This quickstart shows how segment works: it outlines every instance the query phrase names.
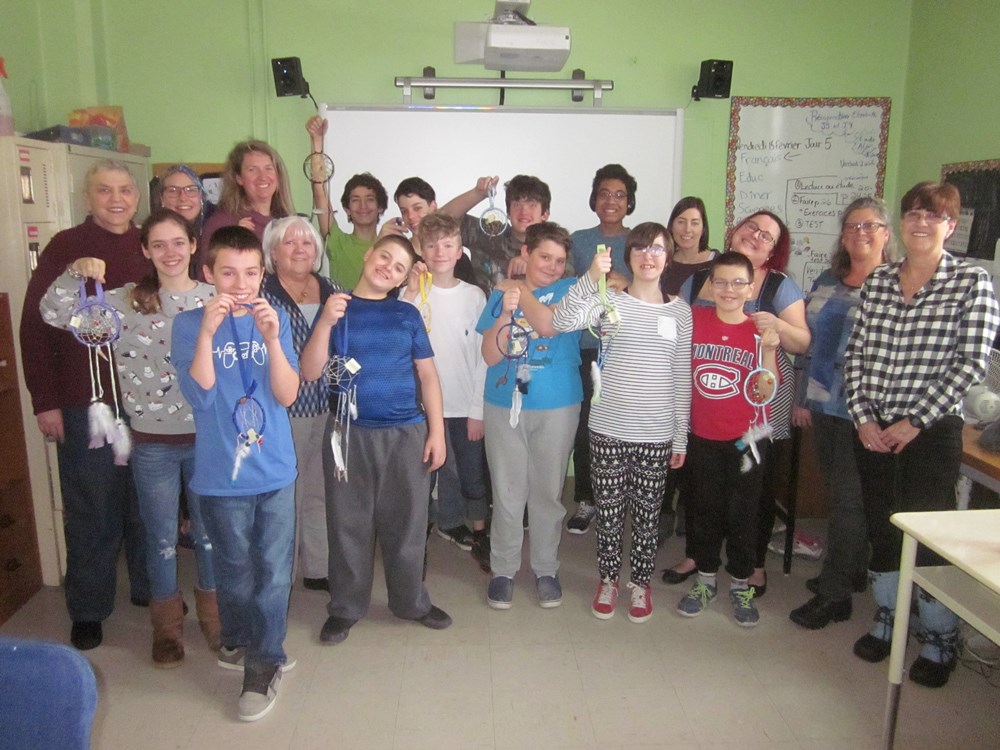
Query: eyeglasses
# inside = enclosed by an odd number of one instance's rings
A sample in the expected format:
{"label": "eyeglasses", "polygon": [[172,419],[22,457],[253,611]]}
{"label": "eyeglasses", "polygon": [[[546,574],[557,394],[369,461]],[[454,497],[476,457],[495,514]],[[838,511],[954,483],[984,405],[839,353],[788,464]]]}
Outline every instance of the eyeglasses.
{"label": "eyeglasses", "polygon": [[751,235],[758,236],[761,240],[770,245],[774,245],[776,243],[776,239],[768,232],[764,230],[752,220],[748,220],[743,226],[750,231]]}
{"label": "eyeglasses", "polygon": [[939,224],[948,222],[952,219],[947,215],[928,211],[921,209],[915,209],[904,212],[903,219],[905,221],[916,223],[922,220],[929,224]]}
{"label": "eyeglasses", "polygon": [[740,292],[744,290],[750,285],[750,281],[742,279],[737,279],[730,281],[719,279],[713,279],[711,282],[712,287],[718,291],[723,291],[727,289],[731,289],[737,292]]}
{"label": "eyeglasses", "polygon": [[162,190],[163,195],[166,195],[172,197],[176,197],[182,193],[186,196],[192,197],[200,194],[201,190],[197,185],[188,185],[186,186],[165,186]]}
{"label": "eyeglasses", "polygon": [[605,200],[613,198],[619,201],[627,200],[627,193],[623,191],[612,191],[605,189],[598,190],[598,197]]}
{"label": "eyeglasses", "polygon": [[655,244],[645,247],[632,247],[633,252],[639,252],[647,254],[654,257],[658,257],[665,254],[666,250],[662,245]]}
{"label": "eyeglasses", "polygon": [[843,233],[856,234],[862,232],[870,234],[887,227],[887,224],[879,222],[865,222],[861,223],[845,223],[843,226]]}

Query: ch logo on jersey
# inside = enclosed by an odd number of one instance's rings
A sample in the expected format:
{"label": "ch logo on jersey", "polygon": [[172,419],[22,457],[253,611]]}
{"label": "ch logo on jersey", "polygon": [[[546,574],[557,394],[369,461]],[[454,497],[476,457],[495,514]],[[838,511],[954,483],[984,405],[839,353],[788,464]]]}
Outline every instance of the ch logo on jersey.
{"label": "ch logo on jersey", "polygon": [[740,370],[716,363],[709,363],[698,366],[695,370],[693,379],[694,384],[699,393],[706,398],[716,400],[727,399],[739,394],[740,390],[739,386],[741,374]]}

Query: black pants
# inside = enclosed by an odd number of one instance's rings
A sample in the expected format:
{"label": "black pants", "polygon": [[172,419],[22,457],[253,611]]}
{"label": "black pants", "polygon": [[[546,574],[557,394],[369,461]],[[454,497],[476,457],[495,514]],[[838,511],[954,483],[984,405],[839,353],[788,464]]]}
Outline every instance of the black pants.
{"label": "black pants", "polygon": [[[591,477],[591,452],[589,426],[589,419],[593,389],[593,383],[591,375],[591,363],[597,360],[598,349],[581,349],[580,353],[581,357],[580,374],[583,386],[583,399],[581,403],[580,417],[575,437],[573,452],[574,478],[574,502],[589,505],[594,505],[593,488]],[[582,335],[590,335],[585,330]]]}

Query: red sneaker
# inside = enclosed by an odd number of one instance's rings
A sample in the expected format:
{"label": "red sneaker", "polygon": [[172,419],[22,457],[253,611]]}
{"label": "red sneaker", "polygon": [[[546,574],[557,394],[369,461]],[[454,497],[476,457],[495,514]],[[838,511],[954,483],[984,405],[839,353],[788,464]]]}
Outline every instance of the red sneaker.
{"label": "red sneaker", "polygon": [[604,579],[600,583],[592,603],[592,612],[594,616],[600,619],[609,619],[614,616],[619,592],[619,586],[617,581],[612,581],[608,579]]}
{"label": "red sneaker", "polygon": [[639,585],[631,582],[627,585],[631,590],[631,601],[628,613],[629,620],[636,623],[646,622],[652,616],[651,589],[649,585]]}

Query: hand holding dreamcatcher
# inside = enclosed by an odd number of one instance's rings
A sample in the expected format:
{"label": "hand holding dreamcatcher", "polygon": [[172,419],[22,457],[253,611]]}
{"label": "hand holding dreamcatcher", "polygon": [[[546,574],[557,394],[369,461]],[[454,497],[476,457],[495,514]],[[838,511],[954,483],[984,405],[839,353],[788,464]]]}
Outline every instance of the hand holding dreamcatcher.
{"label": "hand holding dreamcatcher", "polygon": [[[89,348],[88,361],[92,395],[88,411],[90,448],[99,448],[107,444],[112,446],[116,465],[126,465],[130,454],[131,440],[128,429],[119,411],[116,375],[111,345],[120,337],[121,323],[117,311],[105,301],[103,285],[95,279],[95,296],[88,298],[86,290],[86,278],[81,278],[79,284],[80,301],[73,311],[70,321],[70,329],[77,340]],[[100,379],[100,359],[106,360],[112,391],[114,413],[108,404],[103,402],[104,391]]]}
{"label": "hand holding dreamcatcher", "polygon": [[593,383],[593,395],[591,401],[594,405],[600,403],[602,387],[601,374],[612,341],[617,335],[620,329],[621,321],[618,311],[608,294],[607,284],[608,276],[611,270],[611,256],[609,247],[602,244],[597,246],[590,272],[599,272],[597,301],[590,317],[594,322],[588,326],[589,333],[599,340],[598,358],[591,365],[591,375]]}
{"label": "hand holding dreamcatcher", "polygon": [[348,319],[345,314],[335,325],[332,334],[335,352],[324,367],[323,376],[330,392],[338,396],[333,429],[331,433],[331,448],[335,464],[337,480],[348,481],[349,438],[351,422],[358,418],[356,380],[361,368],[360,363],[348,354],[349,339]]}
{"label": "hand holding dreamcatcher", "polygon": [[234,463],[231,475],[231,482],[235,484],[243,462],[251,453],[254,446],[260,451],[263,447],[263,437],[266,426],[266,416],[260,403],[253,395],[257,387],[257,381],[252,377],[251,365],[254,348],[254,327],[251,331],[250,339],[245,348],[240,340],[234,316],[231,312],[228,317],[244,392],[235,404],[232,416],[232,421],[237,433]]}
{"label": "hand holding dreamcatcher", "polygon": [[505,233],[510,225],[510,221],[508,215],[500,208],[494,205],[494,200],[496,192],[495,187],[491,184],[488,189],[489,207],[480,215],[480,226],[485,235],[492,237],[498,237]]}
{"label": "hand holding dreamcatcher", "polygon": [[746,473],[752,469],[755,463],[759,465],[762,460],[757,446],[761,441],[773,439],[773,429],[768,420],[767,407],[777,395],[777,378],[774,372],[763,366],[763,351],[765,339],[768,350],[778,346],[777,333],[772,329],[766,329],[762,335],[755,334],[756,354],[756,368],[747,374],[743,384],[743,397],[756,409],[748,429],[735,446],[744,452],[741,468],[741,472]]}
{"label": "hand holding dreamcatcher", "polygon": [[516,315],[521,288],[515,286],[505,291],[495,304],[491,312],[495,318],[499,318],[504,307],[510,309],[510,320],[497,331],[496,345],[506,361],[505,373],[497,380],[496,387],[507,384],[512,364],[515,371],[515,385],[512,395],[512,402],[509,422],[512,427],[516,427],[519,421],[523,395],[527,395],[531,374],[527,363],[530,341],[530,331],[518,322]]}

